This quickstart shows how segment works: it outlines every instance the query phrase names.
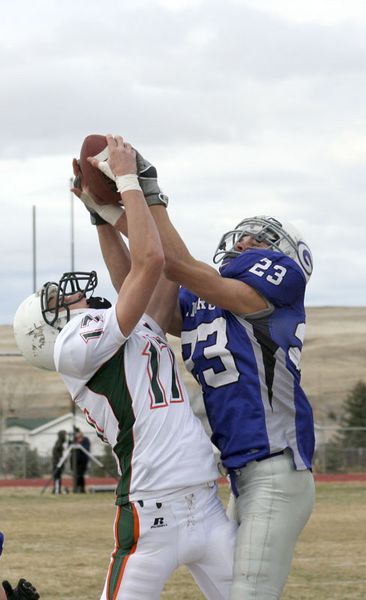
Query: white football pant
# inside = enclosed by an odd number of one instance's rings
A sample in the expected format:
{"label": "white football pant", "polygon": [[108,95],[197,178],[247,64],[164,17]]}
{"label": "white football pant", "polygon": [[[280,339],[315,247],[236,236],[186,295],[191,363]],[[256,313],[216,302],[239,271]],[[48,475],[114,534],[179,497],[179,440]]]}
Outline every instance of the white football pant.
{"label": "white football pant", "polygon": [[210,600],[228,600],[230,586],[232,581],[233,557],[237,524],[228,520],[221,502],[216,494],[217,490],[216,485],[211,484],[185,496],[167,502],[155,500],[147,500],[127,504],[118,508],[114,527],[116,547],[113,552],[104,590],[100,600],[158,600],[166,582],[175,569],[182,565],[187,566],[205,596]]}

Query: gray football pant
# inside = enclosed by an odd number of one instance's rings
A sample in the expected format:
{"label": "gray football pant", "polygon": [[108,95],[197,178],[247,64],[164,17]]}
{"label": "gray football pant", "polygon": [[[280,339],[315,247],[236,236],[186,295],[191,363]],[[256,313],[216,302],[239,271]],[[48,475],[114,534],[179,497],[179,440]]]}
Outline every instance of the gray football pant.
{"label": "gray football pant", "polygon": [[313,475],[309,470],[299,471],[294,470],[291,452],[286,451],[284,455],[277,456],[258,462],[252,462],[242,469],[235,479],[239,494],[238,498],[231,497],[228,509],[229,518],[236,519],[239,524],[236,541],[234,565],[234,577],[229,600],[279,600],[289,574],[294,551],[297,540],[312,511],[315,497],[315,489]]}

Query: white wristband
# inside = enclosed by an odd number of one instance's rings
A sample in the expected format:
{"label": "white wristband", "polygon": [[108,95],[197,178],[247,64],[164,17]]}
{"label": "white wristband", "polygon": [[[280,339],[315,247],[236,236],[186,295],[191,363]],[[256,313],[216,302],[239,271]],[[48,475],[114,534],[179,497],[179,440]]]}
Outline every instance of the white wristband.
{"label": "white wristband", "polygon": [[133,190],[142,191],[141,187],[140,187],[137,174],[126,174],[128,175],[117,176],[115,181],[117,188],[118,192],[122,193]]}

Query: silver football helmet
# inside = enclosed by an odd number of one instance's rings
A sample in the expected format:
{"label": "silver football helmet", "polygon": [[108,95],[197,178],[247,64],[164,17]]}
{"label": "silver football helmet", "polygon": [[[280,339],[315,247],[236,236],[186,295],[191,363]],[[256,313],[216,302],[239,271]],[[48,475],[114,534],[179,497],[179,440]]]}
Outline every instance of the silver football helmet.
{"label": "silver football helmet", "polygon": [[[17,309],[13,323],[14,334],[17,345],[26,360],[35,366],[50,370],[55,370],[53,355],[55,341],[59,333],[69,320],[88,309],[72,309],[72,304],[79,301],[81,297],[85,297],[91,305],[91,296],[97,284],[97,273],[93,271],[89,273],[80,272],[76,273],[65,273],[58,283],[54,282],[47,282],[36,292],[25,299]],[[81,294],[76,300],[71,298],[77,291]],[[108,302],[104,307],[111,306]]]}
{"label": "silver football helmet", "polygon": [[311,252],[309,247],[304,240],[302,235],[291,223],[282,223],[278,219],[267,216],[256,216],[254,217],[245,219],[238,224],[234,230],[229,231],[223,235],[213,257],[214,264],[220,262],[226,258],[234,257],[242,253],[235,249],[236,244],[245,236],[252,236],[256,241],[267,243],[270,248],[275,251],[281,252],[289,256],[298,264],[305,276],[307,283],[313,270],[313,261]]}

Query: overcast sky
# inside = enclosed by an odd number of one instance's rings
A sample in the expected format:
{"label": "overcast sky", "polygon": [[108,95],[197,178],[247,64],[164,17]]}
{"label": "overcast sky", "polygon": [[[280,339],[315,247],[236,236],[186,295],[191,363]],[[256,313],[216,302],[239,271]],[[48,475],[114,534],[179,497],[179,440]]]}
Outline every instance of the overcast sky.
{"label": "overcast sky", "polygon": [[[161,187],[170,197],[170,214],[194,256],[209,262],[221,235],[245,217],[267,213],[296,224],[313,250],[315,269],[307,290],[307,305],[364,305],[366,297],[365,229],[366,97],[366,1],[357,0],[134,0],[128,3],[121,0],[32,0],[13,0],[2,7],[0,27],[1,62],[0,213],[1,298],[0,323],[11,323],[18,304],[32,292],[32,205],[37,207],[37,284],[56,279],[71,266],[69,181],[71,158],[77,155],[84,137],[91,133],[121,133],[158,168]],[[113,297],[99,254],[95,230],[89,223],[85,208],[75,201],[75,266],[77,270],[97,269],[100,278],[100,294]]]}

